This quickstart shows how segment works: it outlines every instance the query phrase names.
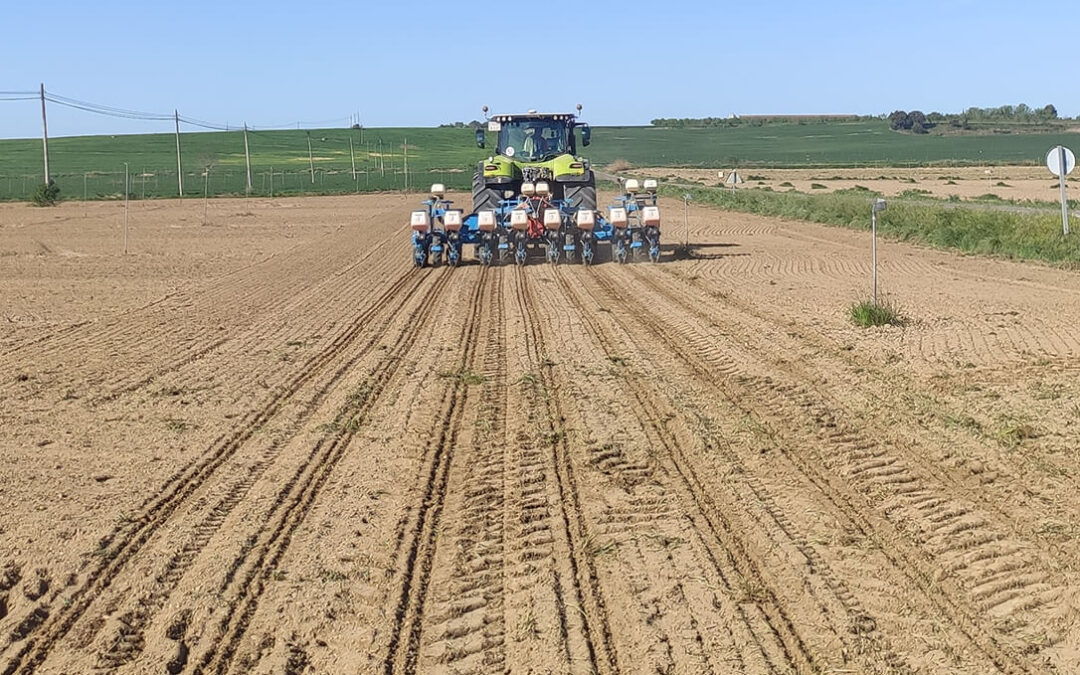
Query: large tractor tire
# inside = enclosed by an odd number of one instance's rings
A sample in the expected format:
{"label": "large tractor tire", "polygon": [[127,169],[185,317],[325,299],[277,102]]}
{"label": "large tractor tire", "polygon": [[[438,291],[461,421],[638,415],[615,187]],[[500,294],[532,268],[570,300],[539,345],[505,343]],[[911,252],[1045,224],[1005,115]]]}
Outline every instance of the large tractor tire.
{"label": "large tractor tire", "polygon": [[590,170],[587,181],[563,184],[563,198],[571,208],[575,208],[579,207],[589,210],[596,210],[597,200],[595,182],[595,176]]}
{"label": "large tractor tire", "polygon": [[472,186],[472,198],[473,212],[484,210],[497,210],[499,204],[502,199],[502,191],[487,186],[483,179],[482,174],[479,170],[474,176]]}

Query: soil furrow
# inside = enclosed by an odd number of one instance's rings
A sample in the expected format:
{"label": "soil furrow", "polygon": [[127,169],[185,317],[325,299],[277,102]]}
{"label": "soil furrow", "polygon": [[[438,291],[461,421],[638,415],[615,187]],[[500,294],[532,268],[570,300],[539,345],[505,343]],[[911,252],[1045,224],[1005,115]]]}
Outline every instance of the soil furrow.
{"label": "soil furrow", "polygon": [[50,650],[68,631],[96,598],[139,551],[155,531],[163,525],[181,505],[259,429],[278,413],[289,398],[320,373],[368,327],[368,323],[377,313],[394,307],[395,303],[411,296],[423,283],[422,275],[413,275],[406,283],[389,288],[366,315],[360,317],[329,347],[314,357],[279,390],[266,401],[262,409],[248,413],[232,432],[219,438],[207,452],[173,476],[156,492],[159,496],[149,499],[131,522],[122,524],[100,540],[99,564],[86,573],[85,580],[65,598],[63,610],[54,612],[41,628],[46,634],[31,636],[3,673],[31,672],[46,656]]}
{"label": "soil furrow", "polygon": [[[903,536],[892,523],[881,517],[868,518],[868,508],[855,506],[866,499],[866,492],[838,486],[839,477],[826,474],[822,468],[832,464],[829,458],[811,460],[798,450],[816,448],[823,442],[834,446],[838,439],[815,434],[815,436],[779,446],[780,451],[851,520],[851,525],[866,535],[891,544],[883,551],[895,566],[932,602],[984,653],[1004,672],[1026,672],[1028,668],[1024,661],[1000,647],[1001,636],[992,634],[969,606],[955,597],[964,593],[959,589],[951,593],[941,593],[949,585],[938,582],[938,576],[920,548],[902,544]],[[792,431],[791,416],[805,414],[800,407],[791,408],[787,405],[788,397],[773,381],[743,370],[724,356],[734,374],[721,383],[721,393],[751,417],[760,416],[762,407],[770,412],[770,429],[782,437]],[[654,336],[662,341],[705,382],[713,381],[711,364],[676,328],[682,326],[681,320],[673,325],[663,324],[652,316],[641,314],[640,320]],[[941,557],[952,551],[962,552],[973,546],[992,545],[997,539],[974,536],[937,553]],[[595,274],[596,281],[614,304],[625,303],[629,298],[609,281]],[[728,354],[744,349],[740,343],[728,344]],[[857,452],[856,443],[850,441],[846,446]],[[834,425],[827,423],[823,427],[830,430]],[[882,483],[873,483],[880,489]]]}
{"label": "soil furrow", "polygon": [[297,473],[281,491],[275,503],[282,508],[271,512],[272,521],[268,521],[254,537],[257,544],[242,553],[236,568],[245,567],[247,572],[238,576],[237,584],[221,589],[234,597],[219,624],[219,631],[193,671],[197,675],[210,672],[225,673],[258,605],[258,600],[268,580],[291,542],[292,535],[304,520],[333,470],[348,448],[350,441],[367,421],[368,413],[398,371],[404,357],[413,347],[423,328],[439,306],[440,291],[452,281],[450,273],[442,273],[408,322],[409,330],[403,331],[375,371],[369,377],[366,389],[351,396],[336,417],[332,432],[317,441],[312,450],[309,460],[299,467]]}
{"label": "soil furrow", "polygon": [[[454,460],[450,467],[443,519],[447,524],[437,542],[420,646],[417,672],[502,672],[506,670],[506,535],[504,521],[506,486],[506,323],[501,270],[488,273],[492,296],[484,301],[491,312],[478,348],[477,371],[466,370],[446,374],[460,379],[475,390],[465,403],[470,424],[460,430]],[[465,311],[479,312],[474,305]]]}
{"label": "soil furrow", "polygon": [[[899,523],[922,550],[934,552],[936,566],[951,570],[962,592],[970,594],[976,607],[983,603],[996,608],[1018,598],[1009,608],[1016,611],[1011,638],[1025,644],[1027,635],[1044,634],[1051,643],[1059,633],[1052,626],[1058,613],[1050,599],[1061,596],[1062,589],[1054,587],[1053,577],[1011,524],[1017,510],[1006,516],[996,505],[990,513],[969,502],[967,496],[953,497],[952,492],[968,493],[967,488],[902,442],[885,444],[861,429],[844,414],[844,408],[796,363],[783,364],[770,375],[742,373],[735,379],[759,389],[781,407],[794,407],[808,417],[808,426],[818,428],[818,434],[843,452],[820,457],[820,464],[848,480],[873,502],[878,502],[884,515]],[[1002,600],[988,602],[974,593],[983,565],[955,566],[956,556],[978,555],[982,550],[985,559],[1010,566],[1016,579],[1038,577],[1038,583],[1018,583],[1001,587]],[[688,316],[702,316],[705,312],[661,286],[656,280],[635,274],[648,288],[678,304]],[[710,348],[696,350],[711,362],[732,362],[732,356],[742,349],[729,347],[721,354],[714,342]],[[778,378],[793,375],[804,383],[782,384]],[[934,507],[911,507],[912,502],[923,505],[933,499]],[[761,361],[760,353],[752,359]]]}
{"label": "soil furrow", "polygon": [[[771,641],[763,635],[758,635],[765,654],[773,658],[773,667],[790,668],[798,672],[810,672],[818,667],[793,620],[787,613],[773,590],[774,583],[763,575],[763,566],[756,560],[734,523],[727,519],[704,485],[666,420],[654,416],[664,409],[649,387],[630,375],[622,378],[634,403],[631,407],[641,423],[647,428],[655,449],[662,448],[674,471],[686,491],[683,511],[694,524],[697,534],[706,545],[713,566],[721,579],[727,580],[729,593],[735,595],[736,584],[755,589],[754,610],[759,611],[767,623],[768,631],[778,639],[783,650],[782,654],[770,654],[767,646]],[[557,270],[555,275],[563,292],[583,319],[591,336],[601,347],[606,358],[615,363],[624,358],[625,351],[615,349],[611,337],[593,317],[593,309],[585,305],[577,289]],[[775,663],[775,658],[782,658],[783,664]]]}
{"label": "soil furrow", "polygon": [[483,267],[470,298],[468,322],[463,326],[460,342],[462,351],[457,364],[457,375],[446,391],[440,408],[439,423],[430,441],[427,479],[410,537],[411,541],[403,561],[404,567],[400,574],[400,587],[384,669],[387,675],[411,674],[417,672],[423,623],[433,562],[438,542],[440,520],[445,500],[451,465],[467,397],[468,387],[464,374],[473,372],[481,318],[490,307],[491,290],[487,283],[490,269]]}
{"label": "soil furrow", "polygon": [[[594,561],[588,547],[588,537],[569,448],[560,394],[552,372],[550,331],[546,333],[531,284],[524,269],[517,267],[515,285],[520,307],[525,319],[530,360],[530,373],[534,373],[541,387],[532,401],[533,407],[543,409],[542,430],[547,438],[551,468],[555,474],[564,535],[569,548],[570,578],[563,581],[573,587],[573,594],[562,592],[564,613],[572,607],[580,608],[581,636],[585,641],[591,672],[616,674],[621,670]],[[566,619],[569,638],[575,638],[568,629],[578,621],[576,616],[568,615]]]}

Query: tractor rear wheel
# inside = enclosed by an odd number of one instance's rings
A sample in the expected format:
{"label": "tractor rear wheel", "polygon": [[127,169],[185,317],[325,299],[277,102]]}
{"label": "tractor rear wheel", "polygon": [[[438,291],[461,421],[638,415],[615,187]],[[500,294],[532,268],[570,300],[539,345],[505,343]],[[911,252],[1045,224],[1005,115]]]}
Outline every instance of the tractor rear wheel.
{"label": "tractor rear wheel", "polygon": [[590,170],[588,176],[588,180],[580,183],[566,183],[563,187],[563,198],[569,207],[574,208],[580,208],[596,211],[597,202],[595,182],[595,176]]}
{"label": "tractor rear wheel", "polygon": [[502,197],[502,191],[488,187],[485,183],[483,179],[482,173],[478,171],[474,176],[472,186],[472,198],[473,212],[477,212],[483,210],[497,210]]}

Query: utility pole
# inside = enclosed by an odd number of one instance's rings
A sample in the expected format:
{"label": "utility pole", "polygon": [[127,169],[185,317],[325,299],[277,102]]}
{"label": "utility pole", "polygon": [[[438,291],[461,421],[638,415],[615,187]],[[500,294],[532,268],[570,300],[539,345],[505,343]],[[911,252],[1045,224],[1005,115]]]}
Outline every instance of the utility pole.
{"label": "utility pole", "polygon": [[124,206],[125,210],[124,225],[124,255],[128,255],[128,240],[129,218],[129,170],[128,163],[125,163],[124,196]]}
{"label": "utility pole", "polygon": [[349,139],[351,161],[352,173],[352,177],[355,183],[357,179],[357,175],[355,158],[354,145],[351,135]]}
{"label": "utility pole", "polygon": [[315,180],[315,176],[313,162],[312,146],[311,143],[310,130],[307,133],[307,141],[309,152],[309,164],[310,170],[311,182],[314,186]]}
{"label": "utility pole", "polygon": [[248,130],[246,122],[245,122],[243,126],[247,177],[246,194],[250,195],[252,191],[252,180],[250,156],[248,140]]}
{"label": "utility pole", "polygon": [[174,109],[174,115],[176,134],[176,143],[178,166],[178,188],[180,200],[183,196],[182,169],[182,164],[180,138],[178,110]]}
{"label": "utility pole", "polygon": [[408,145],[405,137],[403,147],[403,162],[404,184],[404,190],[407,194],[408,190],[408,165],[407,161],[408,157],[407,152]]}
{"label": "utility pole", "polygon": [[43,82],[40,87],[43,130],[43,145],[44,167],[44,184],[48,185],[50,181],[47,126],[46,111],[45,92]]}

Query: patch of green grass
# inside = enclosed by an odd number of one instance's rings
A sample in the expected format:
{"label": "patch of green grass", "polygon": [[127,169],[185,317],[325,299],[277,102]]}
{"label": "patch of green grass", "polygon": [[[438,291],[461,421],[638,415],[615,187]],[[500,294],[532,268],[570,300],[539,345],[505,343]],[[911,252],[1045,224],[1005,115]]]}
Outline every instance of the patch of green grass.
{"label": "patch of green grass", "polygon": [[998,441],[1003,445],[1010,447],[1015,447],[1021,444],[1024,440],[1037,438],[1039,435],[1038,431],[1029,423],[1012,419],[1005,419],[996,434]]}
{"label": "patch of green grass", "polygon": [[[948,206],[936,200],[896,201],[890,203],[887,211],[878,216],[878,234],[894,240],[915,242],[939,248],[958,250],[969,253],[1016,259],[1038,260],[1075,266],[1080,262],[1080,238],[1061,236],[1060,213],[1017,213],[973,207],[969,208]],[[681,198],[684,193],[690,193],[695,203],[713,206],[725,210],[758,214],[868,230],[870,225],[870,205],[875,193],[840,191],[829,194],[817,194],[794,192],[766,192],[762,190],[716,190],[683,187],[676,190],[661,190],[666,195]],[[949,196],[948,202],[960,203],[959,196]]]}
{"label": "patch of green grass", "polygon": [[899,194],[899,197],[904,198],[916,198],[925,197],[932,194],[931,191],[917,188],[913,188],[904,191]]}
{"label": "patch of green grass", "polygon": [[889,301],[879,301],[876,305],[871,299],[851,304],[849,308],[849,314],[852,321],[858,326],[865,327],[893,325],[897,326],[903,325],[904,320],[898,308]]}
{"label": "patch of green grass", "polygon": [[165,419],[165,424],[167,429],[175,433],[181,433],[187,430],[190,426],[188,422],[179,418],[169,417]]}
{"label": "patch of green grass", "polygon": [[484,383],[487,379],[484,375],[468,370],[462,370],[460,371],[440,371],[439,377],[445,379],[456,379],[466,385],[476,385]]}

